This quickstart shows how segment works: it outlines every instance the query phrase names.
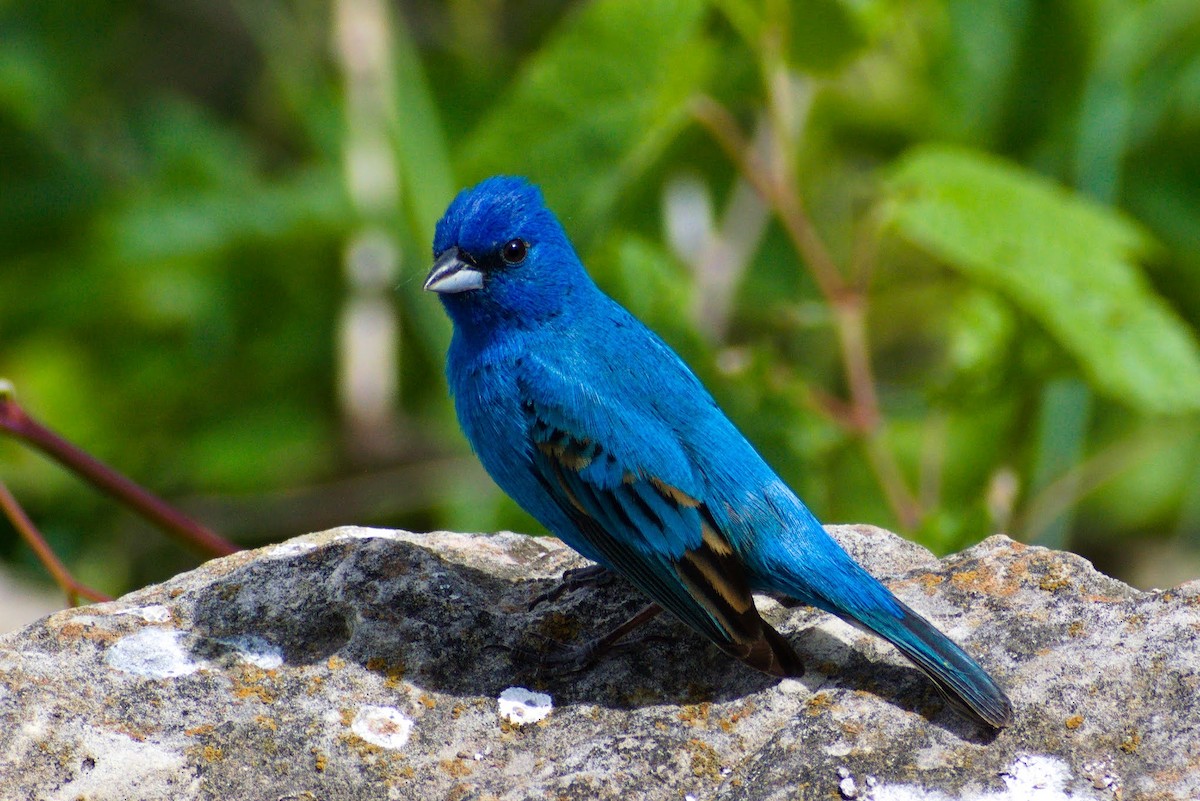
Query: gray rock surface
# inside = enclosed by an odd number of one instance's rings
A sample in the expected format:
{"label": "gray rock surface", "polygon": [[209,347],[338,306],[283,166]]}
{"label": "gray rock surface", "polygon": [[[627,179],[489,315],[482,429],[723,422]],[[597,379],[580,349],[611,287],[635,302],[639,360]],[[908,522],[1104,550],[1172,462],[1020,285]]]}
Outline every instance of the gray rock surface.
{"label": "gray rock surface", "polygon": [[1098,573],[1082,558],[994,538],[944,561],[879,528],[835,527],[834,536],[903,598],[968,648],[1009,690],[1017,710],[1014,726],[994,735],[947,709],[929,682],[886,644],[818,612],[761,599],[763,613],[794,643],[809,668],[802,678],[779,681],[749,671],[665,616],[647,626],[647,639],[580,674],[553,675],[528,653],[602,632],[639,608],[642,601],[623,582],[577,591],[529,612],[529,601],[582,561],[555,540],[513,535],[424,534],[343,528],[224,558],[111,603],[66,610],[0,639],[0,799],[114,799],[894,799],[1196,799],[1200,792],[1200,581],[1162,592],[1140,592]]}

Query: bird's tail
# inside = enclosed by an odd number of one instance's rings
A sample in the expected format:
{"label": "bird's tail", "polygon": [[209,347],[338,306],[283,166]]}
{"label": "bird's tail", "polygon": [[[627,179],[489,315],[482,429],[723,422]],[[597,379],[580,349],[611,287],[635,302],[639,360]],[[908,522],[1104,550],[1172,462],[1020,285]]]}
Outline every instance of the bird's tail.
{"label": "bird's tail", "polygon": [[843,615],[847,620],[863,626],[888,640],[925,673],[953,706],[979,718],[994,728],[1003,728],[1011,722],[1012,706],[1006,695],[984,669],[951,640],[918,614],[892,596],[900,614],[895,615],[886,610],[863,614]]}

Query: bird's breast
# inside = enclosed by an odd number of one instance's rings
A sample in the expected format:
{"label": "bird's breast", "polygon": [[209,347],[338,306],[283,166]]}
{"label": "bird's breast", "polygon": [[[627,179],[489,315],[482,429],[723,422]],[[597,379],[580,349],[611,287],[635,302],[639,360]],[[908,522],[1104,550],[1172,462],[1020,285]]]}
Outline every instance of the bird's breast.
{"label": "bird's breast", "polygon": [[485,467],[503,487],[502,476],[527,462],[528,439],[518,391],[518,366],[515,360],[498,354],[489,359],[486,351],[475,358],[449,365],[456,412],[462,429]]}

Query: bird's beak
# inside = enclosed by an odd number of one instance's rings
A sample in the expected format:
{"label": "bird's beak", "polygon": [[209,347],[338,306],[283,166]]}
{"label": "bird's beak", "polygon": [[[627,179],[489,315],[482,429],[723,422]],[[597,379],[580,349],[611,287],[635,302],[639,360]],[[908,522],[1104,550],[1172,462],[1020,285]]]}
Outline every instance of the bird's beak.
{"label": "bird's beak", "polygon": [[483,273],[479,271],[469,255],[460,251],[458,247],[450,247],[439,255],[429,273],[424,285],[424,289],[442,294],[453,294],[478,289],[483,286]]}

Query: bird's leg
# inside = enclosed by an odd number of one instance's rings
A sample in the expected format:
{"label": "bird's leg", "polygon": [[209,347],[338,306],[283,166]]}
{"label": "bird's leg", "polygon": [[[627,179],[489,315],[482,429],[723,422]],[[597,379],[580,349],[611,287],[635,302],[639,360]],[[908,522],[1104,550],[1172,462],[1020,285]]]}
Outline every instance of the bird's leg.
{"label": "bird's leg", "polygon": [[586,567],[571,569],[564,572],[558,585],[534,598],[528,607],[531,612],[543,603],[555,601],[565,593],[591,586],[601,586],[613,580],[614,576],[610,570],[602,565],[591,565]]}
{"label": "bird's leg", "polygon": [[607,634],[572,648],[565,647],[557,653],[543,656],[541,666],[551,666],[559,670],[577,672],[589,668],[607,653],[640,643],[642,639],[629,643],[618,644],[620,640],[635,629],[643,625],[662,612],[662,608],[656,604],[651,604]]}

